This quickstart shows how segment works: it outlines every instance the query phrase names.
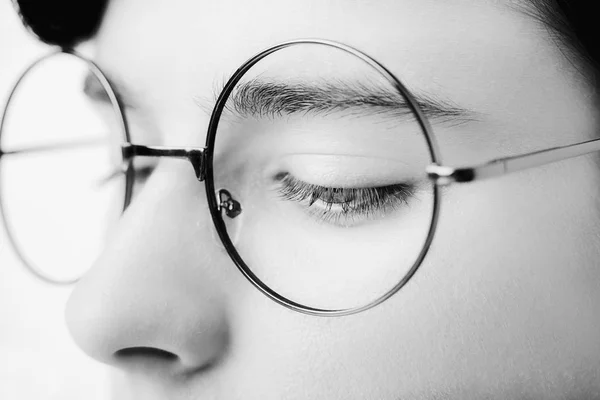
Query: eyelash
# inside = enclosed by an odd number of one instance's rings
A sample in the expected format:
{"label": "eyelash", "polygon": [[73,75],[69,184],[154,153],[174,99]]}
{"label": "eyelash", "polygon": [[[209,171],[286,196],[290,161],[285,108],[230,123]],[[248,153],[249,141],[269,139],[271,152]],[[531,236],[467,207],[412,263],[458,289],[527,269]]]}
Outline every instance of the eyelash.
{"label": "eyelash", "polygon": [[136,183],[141,184],[145,183],[147,181],[154,171],[156,167],[155,165],[148,165],[150,166],[145,166],[137,168],[135,168],[135,175],[134,173]]}
{"label": "eyelash", "polygon": [[[154,171],[155,167],[154,165],[150,166],[145,166],[138,168],[134,168],[134,179],[136,184],[144,184]],[[121,167],[117,167],[106,176],[101,179],[99,179],[98,184],[101,185],[105,185],[126,174],[125,170]]]}
{"label": "eyelash", "polygon": [[[341,226],[350,226],[363,221],[386,215],[409,203],[410,199],[415,196],[415,184],[405,183],[385,186],[364,188],[337,188],[325,187],[307,183],[299,180],[287,173],[276,176],[279,185],[277,192],[284,200],[297,202],[304,206],[312,216],[323,222]],[[321,205],[318,209],[314,204]]]}

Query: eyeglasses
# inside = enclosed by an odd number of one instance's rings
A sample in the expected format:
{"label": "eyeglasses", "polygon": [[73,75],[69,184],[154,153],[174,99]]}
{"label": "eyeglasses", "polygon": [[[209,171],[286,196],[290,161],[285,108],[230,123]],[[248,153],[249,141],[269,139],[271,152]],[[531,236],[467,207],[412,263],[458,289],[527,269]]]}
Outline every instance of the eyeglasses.
{"label": "eyeglasses", "polygon": [[[212,110],[205,147],[185,148],[133,144],[122,100],[98,65],[67,48],[37,60],[22,74],[11,92],[0,123],[0,208],[11,243],[25,266],[38,277],[53,284],[74,284],[101,250],[107,230],[132,201],[148,166],[140,166],[139,160],[174,158],[189,161],[198,181],[204,182],[209,210],[218,236],[239,271],[261,292],[279,304],[299,312],[320,316],[342,316],[364,311],[385,301],[406,285],[422,263],[432,243],[440,213],[443,186],[501,176],[516,171],[600,151],[600,139],[490,161],[480,165],[458,168],[444,165],[428,119],[460,117],[462,111],[411,93],[389,70],[363,52],[333,41],[313,39],[289,41],[266,49],[245,62],[226,83]],[[108,106],[92,105],[98,98]]]}

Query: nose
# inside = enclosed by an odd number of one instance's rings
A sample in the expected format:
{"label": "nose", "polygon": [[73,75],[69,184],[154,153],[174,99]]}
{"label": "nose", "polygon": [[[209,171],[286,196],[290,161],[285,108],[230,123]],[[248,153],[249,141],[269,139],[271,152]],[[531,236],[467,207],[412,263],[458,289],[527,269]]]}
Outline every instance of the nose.
{"label": "nose", "polygon": [[106,248],[91,269],[76,285],[67,304],[66,313],[67,326],[76,343],[90,356],[104,363],[126,370],[163,372],[170,374],[187,374],[205,369],[218,362],[225,354],[229,334],[224,297],[222,265],[229,261],[211,232],[212,224],[206,202],[203,185],[197,181],[189,165],[176,161],[169,161],[156,170],[110,235]]}

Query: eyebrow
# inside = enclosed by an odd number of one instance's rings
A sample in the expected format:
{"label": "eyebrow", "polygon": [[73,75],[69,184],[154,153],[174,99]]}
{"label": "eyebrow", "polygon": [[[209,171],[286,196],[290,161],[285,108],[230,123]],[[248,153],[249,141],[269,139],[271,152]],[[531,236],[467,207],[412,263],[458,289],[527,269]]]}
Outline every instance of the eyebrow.
{"label": "eyebrow", "polygon": [[[336,80],[318,81],[309,83],[276,81],[257,78],[239,84],[231,93],[225,108],[228,111],[243,117],[275,117],[287,115],[313,113],[319,115],[327,115],[343,112],[356,116],[386,116],[394,118],[412,118],[414,114],[408,102],[399,90],[390,85],[385,87],[378,83]],[[439,122],[465,123],[477,119],[477,113],[464,107],[459,106],[450,101],[430,95],[412,93],[417,105],[427,118]]]}
{"label": "eyebrow", "polygon": [[[322,115],[329,115],[341,112],[345,112],[355,116],[385,116],[393,118],[411,118],[414,114],[408,102],[398,89],[371,82],[347,81],[337,79],[320,82],[284,82],[257,78],[239,84],[232,92],[224,109],[241,117],[272,118],[287,115],[312,113]],[[421,111],[429,119],[436,122],[458,124],[477,120],[477,112],[437,96],[421,93],[411,93]],[[110,98],[96,77],[91,72],[85,77],[83,91],[86,96],[95,102],[110,103]],[[112,78],[107,78],[124,109],[136,109],[138,103],[126,85]],[[197,98],[196,104],[210,114],[210,108]],[[218,97],[220,91],[215,91],[214,98]]]}

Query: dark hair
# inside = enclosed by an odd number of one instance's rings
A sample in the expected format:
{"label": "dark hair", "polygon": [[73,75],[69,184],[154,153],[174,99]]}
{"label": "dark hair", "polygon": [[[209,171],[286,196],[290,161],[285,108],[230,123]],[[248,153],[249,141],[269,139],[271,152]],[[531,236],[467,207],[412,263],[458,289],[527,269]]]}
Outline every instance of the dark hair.
{"label": "dark hair", "polygon": [[552,38],[570,61],[589,78],[593,80],[594,86],[599,87],[600,69],[600,25],[597,21],[599,15],[595,12],[594,2],[589,0],[520,0],[520,8],[547,27]]}
{"label": "dark hair", "polygon": [[109,0],[12,0],[24,24],[41,40],[49,44],[69,48],[73,47],[80,42],[90,38],[95,34],[99,27]]}
{"label": "dark hair", "polygon": [[[600,74],[600,47],[597,42],[600,35],[600,25],[596,21],[598,16],[595,11],[594,2],[589,0],[519,0],[521,9],[536,18],[549,28],[549,32],[566,54],[569,59],[576,61],[574,65],[583,66],[592,73],[593,79],[597,80],[596,74]],[[71,47],[93,36],[96,32],[101,22],[108,0],[13,0],[25,25],[43,41],[47,43],[64,47]]]}

